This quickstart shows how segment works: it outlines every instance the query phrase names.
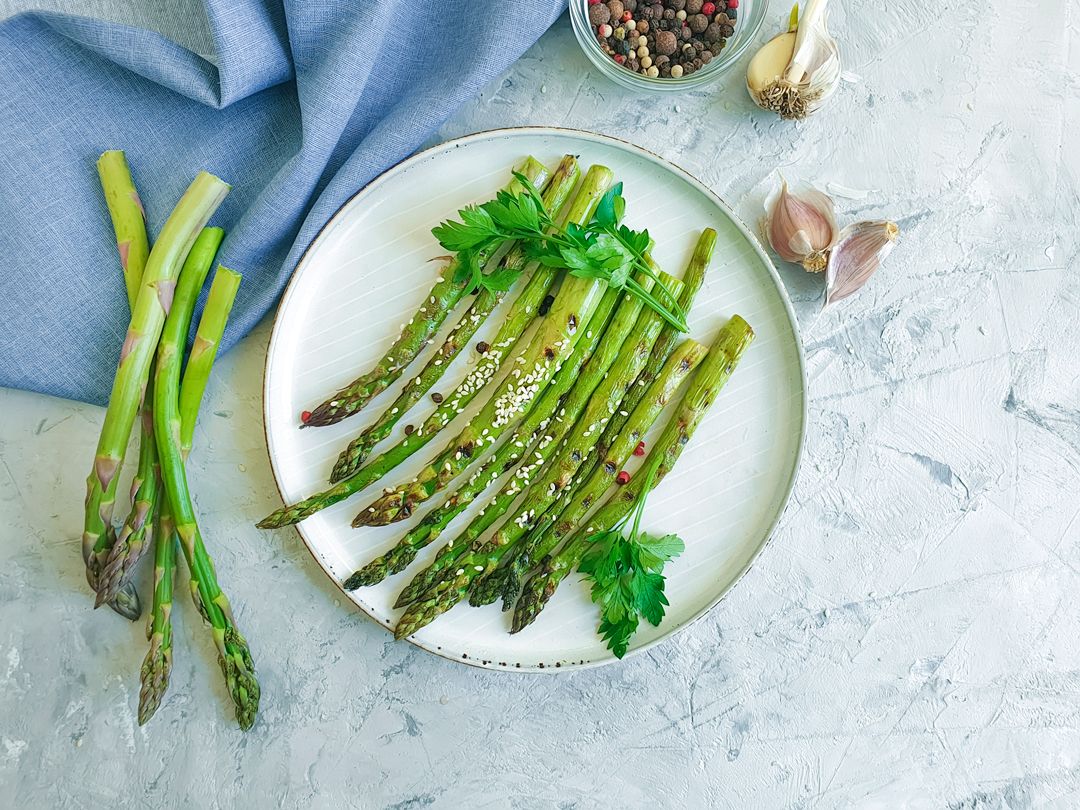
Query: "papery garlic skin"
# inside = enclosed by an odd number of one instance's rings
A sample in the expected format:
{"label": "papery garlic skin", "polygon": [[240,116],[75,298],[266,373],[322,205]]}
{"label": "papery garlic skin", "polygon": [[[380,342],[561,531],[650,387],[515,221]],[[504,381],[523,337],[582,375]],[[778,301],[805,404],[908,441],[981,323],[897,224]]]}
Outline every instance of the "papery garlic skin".
{"label": "papery garlic skin", "polygon": [[[747,89],[758,107],[775,112],[784,119],[800,120],[816,112],[835,91],[839,83],[842,70],[837,43],[828,32],[825,16],[826,0],[808,0],[792,42],[792,32],[782,33],[765,44],[751,60],[747,73]],[[781,67],[780,63],[790,54],[790,59]]]}
{"label": "papery garlic skin", "polygon": [[765,232],[772,249],[785,261],[802,264],[805,269],[811,272],[822,272],[826,267],[829,250],[839,237],[840,231],[836,221],[833,201],[825,194],[811,187],[797,194],[790,192],[786,180],[781,179],[781,185],[774,190],[766,201],[766,215]]}
{"label": "papery garlic skin", "polygon": [[849,296],[861,288],[876,271],[894,247],[900,230],[894,222],[883,220],[857,222],[844,228],[830,253],[826,270],[826,306]]}

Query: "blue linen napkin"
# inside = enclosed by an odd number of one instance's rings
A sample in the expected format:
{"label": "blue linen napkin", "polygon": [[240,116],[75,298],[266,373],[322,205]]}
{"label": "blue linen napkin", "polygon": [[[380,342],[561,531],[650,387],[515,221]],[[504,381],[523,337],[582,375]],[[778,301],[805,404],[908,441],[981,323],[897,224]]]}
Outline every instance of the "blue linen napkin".
{"label": "blue linen napkin", "polygon": [[206,59],[156,32],[103,21],[51,13],[23,14],[0,24],[0,384],[98,403],[106,401],[128,317],[124,287],[94,164],[101,151],[125,149],[154,235],[198,169],[209,170],[234,185],[214,220],[229,232],[218,259],[245,275],[223,345],[232,346],[274,305],[298,259],[323,224],[348,197],[388,167],[409,155],[461,104],[516,60],[565,8],[565,0],[522,0],[514,4],[455,0],[423,3],[383,0],[205,0],[206,21],[215,53]]}

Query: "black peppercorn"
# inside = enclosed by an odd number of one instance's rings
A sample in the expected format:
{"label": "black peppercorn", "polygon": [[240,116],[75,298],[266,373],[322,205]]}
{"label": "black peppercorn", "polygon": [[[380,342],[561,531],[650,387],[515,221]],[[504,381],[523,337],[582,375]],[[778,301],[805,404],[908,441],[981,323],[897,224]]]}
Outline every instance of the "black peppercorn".
{"label": "black peppercorn", "polygon": [[432,401],[436,404],[442,403],[444,399],[443,395],[437,392],[432,392],[431,397]]}

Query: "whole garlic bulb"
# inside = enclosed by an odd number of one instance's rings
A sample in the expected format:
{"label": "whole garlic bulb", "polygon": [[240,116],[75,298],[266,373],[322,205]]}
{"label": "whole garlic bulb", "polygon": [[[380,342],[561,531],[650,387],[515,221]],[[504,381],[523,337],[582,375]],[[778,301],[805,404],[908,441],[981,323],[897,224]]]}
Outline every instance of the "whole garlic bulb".
{"label": "whole garlic bulb", "polygon": [[797,10],[793,8],[791,29],[771,39],[752,57],[747,70],[747,88],[754,102],[761,108],[775,112],[785,119],[802,119],[818,110],[837,88],[840,79],[841,67],[837,43],[828,32],[825,16],[827,0],[808,0],[800,21],[797,17]]}

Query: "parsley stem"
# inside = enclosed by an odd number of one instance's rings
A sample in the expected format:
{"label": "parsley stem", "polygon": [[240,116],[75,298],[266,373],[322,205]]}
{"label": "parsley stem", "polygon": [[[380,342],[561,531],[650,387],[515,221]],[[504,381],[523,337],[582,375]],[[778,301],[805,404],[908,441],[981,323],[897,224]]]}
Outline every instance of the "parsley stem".
{"label": "parsley stem", "polygon": [[[672,307],[676,317],[685,322],[685,315],[677,299],[661,282],[649,261],[624,239],[617,229],[609,226],[604,231],[617,240],[634,257],[635,267],[644,273],[656,283],[663,296],[668,299],[668,302]],[[689,331],[685,328],[681,328],[682,332]]]}
{"label": "parsley stem", "polygon": [[655,311],[669,324],[674,328],[681,332],[688,332],[688,326],[675,315],[670,312],[649,292],[631,278],[627,281],[626,286],[631,293],[640,298],[651,308]]}

